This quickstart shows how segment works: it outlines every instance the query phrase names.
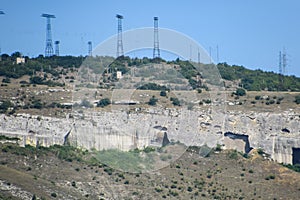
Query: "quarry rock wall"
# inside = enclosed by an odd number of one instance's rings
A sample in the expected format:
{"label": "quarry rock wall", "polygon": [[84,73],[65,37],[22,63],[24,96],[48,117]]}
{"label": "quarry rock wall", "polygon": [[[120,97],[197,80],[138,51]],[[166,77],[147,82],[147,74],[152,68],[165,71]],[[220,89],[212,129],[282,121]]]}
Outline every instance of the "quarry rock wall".
{"label": "quarry rock wall", "polygon": [[99,150],[116,148],[125,151],[136,148],[142,148],[151,145],[162,146],[161,137],[167,135],[169,140],[174,142],[179,141],[187,145],[195,145],[199,146],[205,144],[211,147],[221,144],[226,148],[234,148],[245,153],[250,148],[261,148],[276,161],[293,164],[293,148],[300,148],[300,115],[294,112],[270,113],[248,113],[230,112],[214,114],[210,112],[205,112],[169,109],[170,110],[158,111],[152,110],[147,113],[113,112],[104,112],[81,116],[68,117],[64,119],[40,116],[32,116],[25,114],[20,114],[16,116],[12,116],[0,115],[0,134],[20,138],[19,144],[23,146],[27,144],[35,146],[39,145],[46,146],[57,144],[62,145],[68,143],[75,146],[90,149],[95,149]]}

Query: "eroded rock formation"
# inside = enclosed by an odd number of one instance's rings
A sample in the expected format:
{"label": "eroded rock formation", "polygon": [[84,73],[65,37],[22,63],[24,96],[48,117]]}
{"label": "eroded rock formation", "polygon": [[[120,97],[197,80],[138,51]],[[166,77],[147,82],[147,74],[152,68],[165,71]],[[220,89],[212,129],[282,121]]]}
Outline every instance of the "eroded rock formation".
{"label": "eroded rock formation", "polygon": [[296,149],[300,148],[300,115],[292,112],[283,112],[278,114],[272,113],[251,113],[247,114],[235,112],[220,113],[212,115],[211,112],[198,112],[194,111],[169,109],[170,110],[158,111],[152,110],[147,113],[107,112],[98,113],[95,115],[74,116],[70,118],[63,119],[25,115],[11,116],[0,115],[0,133],[9,136],[15,136],[20,138],[20,145],[26,144],[48,146],[55,144],[69,144],[88,149],[95,149],[99,150],[115,148],[127,151],[134,148],[142,148],[151,145],[166,145],[169,141],[179,141],[187,145],[207,145],[214,148],[217,144],[225,145],[225,148],[235,148],[240,151],[247,152],[252,148],[261,148],[267,153],[271,155],[271,158],[279,162],[288,163],[292,164],[297,159],[292,157],[296,155]]}

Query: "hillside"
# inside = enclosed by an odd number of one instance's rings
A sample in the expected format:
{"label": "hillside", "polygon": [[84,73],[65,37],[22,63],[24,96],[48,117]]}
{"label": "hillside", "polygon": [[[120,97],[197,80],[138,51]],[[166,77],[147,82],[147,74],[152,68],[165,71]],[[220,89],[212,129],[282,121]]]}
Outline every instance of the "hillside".
{"label": "hillside", "polygon": [[[110,57],[87,57],[61,56],[45,57],[41,56],[34,58],[25,57],[26,63],[16,64],[16,58],[21,55],[18,51],[10,56],[6,54],[1,55],[2,60],[0,63],[0,76],[2,76],[2,87],[4,87],[12,81],[11,79],[19,79],[18,83],[22,85],[31,84],[54,86],[65,86],[65,84],[72,83],[80,66],[86,65],[96,73],[101,73],[104,75],[108,73],[112,74],[111,78],[107,81],[116,81],[116,71],[120,71],[124,74],[134,67],[138,68],[142,66],[160,62],[174,66],[184,79],[185,78],[194,89],[199,88],[207,88],[206,84],[197,84],[197,75],[204,79],[211,78],[206,76],[216,73],[219,73],[224,80],[228,81],[237,82],[239,87],[242,87],[247,90],[256,91],[268,90],[269,91],[300,91],[300,78],[293,76],[286,76],[271,72],[267,72],[260,70],[251,70],[242,66],[232,65],[232,66],[225,63],[220,63],[216,66],[219,72],[210,71],[215,67],[213,64],[201,64],[184,61],[178,59],[174,61],[155,60],[146,57],[141,59],[137,58],[121,57],[117,59]],[[25,76],[29,76],[29,78],[25,80],[21,79],[21,78]]]}
{"label": "hillside", "polygon": [[215,149],[210,152],[209,156],[201,157],[198,152],[200,148],[192,147],[177,160],[166,167],[150,173],[130,173],[117,170],[102,164],[93,157],[93,152],[82,151],[69,147],[56,146],[48,148],[35,148],[28,146],[24,148],[3,142],[0,146],[0,199],[30,199],[34,197],[38,199],[298,199],[300,192],[300,174],[273,162],[265,159],[255,151],[246,157],[236,151]]}

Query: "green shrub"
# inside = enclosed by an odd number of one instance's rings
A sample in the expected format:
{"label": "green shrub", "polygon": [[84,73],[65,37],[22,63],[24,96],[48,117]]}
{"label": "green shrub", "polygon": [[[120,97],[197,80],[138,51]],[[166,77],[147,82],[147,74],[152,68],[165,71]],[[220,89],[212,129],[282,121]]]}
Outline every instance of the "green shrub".
{"label": "green shrub", "polygon": [[155,83],[149,83],[145,84],[137,88],[139,90],[163,90],[168,91],[169,89],[165,86],[161,86]]}
{"label": "green shrub", "polygon": [[74,187],[76,187],[76,182],[74,181],[72,181],[71,185]]}
{"label": "green shrub", "polygon": [[102,108],[111,104],[111,103],[110,99],[106,98],[103,99],[102,99],[97,103],[97,107],[102,107]]}
{"label": "green shrub", "polygon": [[261,96],[257,95],[256,97],[255,95],[255,100],[260,100],[261,98]]}
{"label": "green shrub", "polygon": [[235,90],[235,95],[240,96],[245,96],[246,95],[246,91],[242,88],[237,88],[236,92]]}
{"label": "green shrub", "polygon": [[281,164],[284,166],[292,170],[300,173],[300,164],[290,165],[292,164]]}
{"label": "green shrub", "polygon": [[167,96],[167,92],[164,90],[163,89],[160,93],[160,96],[164,97]]}
{"label": "green shrub", "polygon": [[9,108],[14,106],[12,102],[8,100],[9,101],[5,101],[0,104],[0,114],[2,112],[6,112],[8,109]]}
{"label": "green shrub", "polygon": [[233,150],[228,153],[228,157],[231,159],[237,159],[238,157],[238,152],[235,150]]}
{"label": "green shrub", "polygon": [[268,176],[264,179],[266,180],[270,180],[271,178],[271,180],[275,179],[275,175],[272,174]]}
{"label": "green shrub", "polygon": [[155,187],[155,191],[158,192],[162,192],[163,191],[161,187]]}
{"label": "green shrub", "polygon": [[148,104],[152,106],[155,106],[158,101],[157,97],[156,99],[155,96],[152,96],[149,100]]}
{"label": "green shrub", "polygon": [[10,81],[11,83],[10,78],[7,77],[3,79],[2,82],[5,83],[10,83]]}
{"label": "green shrub", "polygon": [[92,108],[93,106],[94,105],[87,100],[88,99],[83,99],[80,105],[81,106],[88,108]]}
{"label": "green shrub", "polygon": [[210,104],[211,102],[211,100],[209,99],[203,99],[202,102],[204,102],[206,104]]}
{"label": "green shrub", "polygon": [[264,153],[263,149],[259,148],[258,150],[257,148],[257,152],[259,155],[263,155]]}
{"label": "green shrub", "polygon": [[298,96],[295,96],[295,101],[293,101],[297,104],[300,104],[300,95],[296,95]]}
{"label": "green shrub", "polygon": [[171,100],[173,105],[176,106],[180,106],[181,105],[179,99],[177,98],[171,97],[171,99],[169,100]]}
{"label": "green shrub", "polygon": [[51,196],[55,198],[57,197],[57,194],[55,193],[51,193]]}
{"label": "green shrub", "polygon": [[146,153],[154,152],[155,150],[155,148],[147,146],[147,147],[142,150]]}
{"label": "green shrub", "polygon": [[219,144],[218,143],[215,149],[215,151],[221,151],[222,150],[222,146]]}

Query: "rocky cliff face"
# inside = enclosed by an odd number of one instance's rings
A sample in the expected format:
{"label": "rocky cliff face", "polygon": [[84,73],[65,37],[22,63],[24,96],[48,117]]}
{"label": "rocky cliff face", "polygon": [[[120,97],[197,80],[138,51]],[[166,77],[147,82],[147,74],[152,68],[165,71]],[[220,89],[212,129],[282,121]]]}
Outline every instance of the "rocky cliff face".
{"label": "rocky cliff face", "polygon": [[246,152],[251,148],[261,148],[275,160],[279,162],[288,163],[293,163],[293,157],[298,153],[292,149],[300,148],[300,118],[299,114],[288,112],[284,112],[279,114],[267,113],[251,113],[247,114],[234,112],[220,113],[212,115],[211,112],[201,112],[182,110],[167,109],[163,111],[158,111],[152,110],[147,113],[107,112],[99,113],[91,115],[77,116],[70,118],[63,119],[25,115],[11,116],[0,115],[0,134],[19,137],[21,146],[26,144],[48,146],[55,144],[62,145],[66,143],[89,149],[93,148],[98,150],[115,148],[127,151],[134,148],[142,148],[149,145],[162,145],[162,136],[171,141],[179,141],[188,145],[207,145],[214,148],[217,144],[224,145],[224,148],[236,148],[237,150]]}

